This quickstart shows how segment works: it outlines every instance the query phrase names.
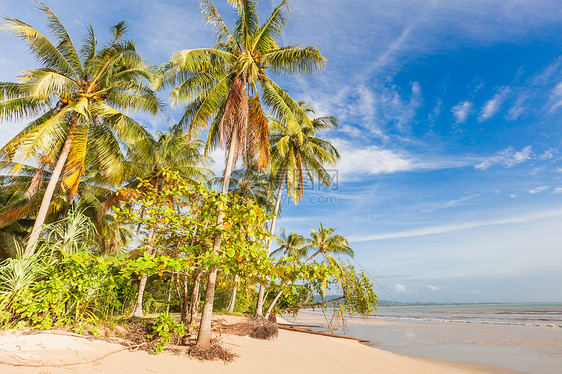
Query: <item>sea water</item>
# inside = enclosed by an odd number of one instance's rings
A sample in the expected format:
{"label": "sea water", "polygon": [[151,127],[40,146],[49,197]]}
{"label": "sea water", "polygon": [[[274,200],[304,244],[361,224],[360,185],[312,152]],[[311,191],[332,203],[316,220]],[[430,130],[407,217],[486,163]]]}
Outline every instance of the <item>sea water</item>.
{"label": "sea water", "polygon": [[381,307],[374,313],[373,317],[378,318],[386,318],[449,322],[492,324],[517,325],[529,325],[555,327],[562,327],[562,303],[550,303],[546,304],[533,303],[529,304],[484,304],[450,305],[412,306]]}
{"label": "sea water", "polygon": [[[338,329],[333,333],[350,335],[368,341],[363,344],[397,353],[428,358],[446,360],[459,363],[485,366],[493,371],[505,373],[562,373],[562,304],[474,304],[470,305],[449,305],[381,307],[369,318],[347,317],[345,324],[334,320],[332,326]],[[298,323],[311,324],[315,321],[324,325],[324,313],[319,311],[300,312],[294,322]],[[329,310],[326,316],[330,319]]]}

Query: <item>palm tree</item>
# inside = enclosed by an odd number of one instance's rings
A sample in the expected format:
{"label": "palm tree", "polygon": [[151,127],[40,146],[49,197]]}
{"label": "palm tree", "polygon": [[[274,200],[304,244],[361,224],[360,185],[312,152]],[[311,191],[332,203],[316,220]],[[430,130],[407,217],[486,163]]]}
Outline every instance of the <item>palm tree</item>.
{"label": "palm tree", "polygon": [[[305,239],[306,247],[308,249],[315,249],[316,251],[312,255],[308,257],[304,264],[307,264],[318,255],[322,254],[325,262],[331,263],[332,265],[336,265],[336,261],[333,255],[344,255],[352,257],[354,256],[354,250],[350,247],[346,238],[340,235],[333,235],[335,228],[325,228],[321,222],[318,230],[312,230],[310,238]],[[268,318],[278,300],[282,294],[282,291],[279,292],[271,303],[264,317]]]}
{"label": "palm tree", "polygon": [[26,70],[18,77],[19,83],[0,82],[0,120],[35,118],[1,150],[1,155],[11,161],[37,160],[45,156],[52,160],[54,167],[44,194],[26,249],[28,255],[32,252],[39,236],[39,230],[49,211],[49,205],[57,185],[69,197],[68,202],[73,201],[88,163],[97,171],[101,182],[112,184],[120,183],[124,166],[123,149],[145,147],[150,136],[146,129],[124,113],[138,111],[156,113],[159,109],[159,101],[152,90],[143,85],[143,80],[150,78],[150,70],[136,51],[133,43],[122,39],[126,29],[125,23],[121,22],[112,28],[114,40],[100,47],[91,27],[79,53],[59,18],[45,5],[40,3],[39,7],[47,16],[50,29],[56,37],[58,44],[53,43],[36,29],[20,20],[5,17],[2,28],[25,40],[42,67]]}
{"label": "palm tree", "polygon": [[[272,211],[274,204],[274,199],[271,187],[271,175],[268,173],[260,172],[255,166],[249,166],[237,169],[232,172],[229,183],[229,193],[238,195],[245,199],[253,201],[258,205],[267,211]],[[224,177],[214,178],[213,184],[222,186]]]}
{"label": "palm tree", "polygon": [[284,255],[288,255],[293,257],[297,259],[300,259],[306,256],[309,247],[307,245],[306,239],[301,235],[297,233],[293,232],[287,235],[285,229],[281,228],[279,235],[275,239],[276,243],[280,246],[270,254],[273,256],[275,256],[279,254]]}
{"label": "palm tree", "polygon": [[353,249],[349,246],[348,240],[344,237],[340,235],[333,235],[335,228],[325,228],[320,222],[318,230],[311,230],[311,237],[305,240],[310,248],[317,250],[306,260],[305,264],[307,264],[315,257],[321,253],[324,257],[324,261],[330,261],[333,259],[333,255],[343,255],[353,257],[354,253]]}
{"label": "palm tree", "polygon": [[[336,127],[338,123],[336,117],[330,116],[325,116],[309,120],[313,127],[308,127],[304,123],[301,127],[301,133],[294,133],[282,119],[270,118],[270,125],[271,133],[270,140],[272,147],[272,168],[279,181],[275,206],[269,232],[273,235],[275,231],[276,220],[279,210],[283,189],[287,184],[287,194],[291,196],[294,202],[298,203],[304,192],[304,178],[305,174],[311,182],[317,179],[326,186],[330,185],[332,180],[324,165],[335,165],[339,156],[337,149],[329,142],[316,136],[317,132],[326,129]],[[262,313],[265,289],[260,285],[255,315],[259,317]],[[307,113],[314,113],[313,109],[301,100],[298,105]],[[272,238],[267,243],[267,251],[271,252]]]}
{"label": "palm tree", "polygon": [[[194,98],[187,107],[180,123],[190,127],[190,133],[196,135],[199,130],[211,123],[207,145],[207,150],[219,143],[227,152],[222,194],[228,193],[230,175],[237,160],[241,158],[261,170],[269,165],[268,124],[261,104],[283,119],[294,132],[300,133],[300,122],[312,126],[301,107],[266,74],[267,70],[288,75],[309,74],[322,68],[327,60],[313,47],[300,48],[295,46],[279,47],[277,42],[285,25],[288,8],[287,0],[283,0],[274,10],[265,23],[260,25],[256,0],[228,0],[236,12],[234,32],[229,31],[212,1],[202,0],[201,6],[205,20],[214,27],[218,40],[216,47],[180,51],[173,56],[170,62],[163,67],[155,84],[157,88],[173,87],[171,98],[175,104]],[[210,329],[216,279],[216,269],[210,269],[197,346],[204,348],[210,347]],[[218,253],[221,242],[221,231],[216,236],[212,251]],[[222,208],[218,211],[217,224],[222,224],[224,212]]]}

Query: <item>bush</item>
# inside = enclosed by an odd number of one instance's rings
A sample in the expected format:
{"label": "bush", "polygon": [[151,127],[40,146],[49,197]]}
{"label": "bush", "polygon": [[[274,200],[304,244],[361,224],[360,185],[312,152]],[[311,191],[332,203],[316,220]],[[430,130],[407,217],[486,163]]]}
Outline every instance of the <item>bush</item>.
{"label": "bush", "polygon": [[147,335],[148,339],[154,338],[158,341],[154,349],[155,354],[162,352],[164,345],[170,343],[179,344],[183,338],[186,332],[186,328],[183,323],[174,321],[170,315],[166,313],[162,313],[154,320],[152,328],[154,333]]}

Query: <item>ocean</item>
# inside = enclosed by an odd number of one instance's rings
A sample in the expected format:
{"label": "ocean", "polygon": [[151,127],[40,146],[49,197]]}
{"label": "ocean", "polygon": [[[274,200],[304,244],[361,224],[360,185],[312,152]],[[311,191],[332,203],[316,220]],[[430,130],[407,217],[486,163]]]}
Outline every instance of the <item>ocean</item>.
{"label": "ocean", "polygon": [[386,318],[449,322],[468,323],[494,324],[511,325],[527,325],[557,327],[562,327],[562,303],[534,303],[530,304],[479,304],[457,305],[413,306],[380,307],[374,314],[373,318]]}
{"label": "ocean", "polygon": [[[561,373],[562,361],[562,303],[558,304],[488,304],[380,307],[370,318],[347,317],[344,327],[340,321],[333,321],[334,333],[347,335],[366,340],[364,344],[400,354],[436,359],[482,367],[496,373],[525,373],[556,374]],[[320,324],[325,326],[326,322],[322,311],[300,311],[296,319],[286,317],[289,321],[302,324]],[[320,332],[328,329],[315,329]],[[327,310],[327,318],[331,315]]]}

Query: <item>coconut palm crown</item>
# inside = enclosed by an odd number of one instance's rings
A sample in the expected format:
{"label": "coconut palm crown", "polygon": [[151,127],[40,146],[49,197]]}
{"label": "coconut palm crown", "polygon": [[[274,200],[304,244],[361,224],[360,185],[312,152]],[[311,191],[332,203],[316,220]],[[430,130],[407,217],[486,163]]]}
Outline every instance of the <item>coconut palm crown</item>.
{"label": "coconut palm crown", "polygon": [[261,169],[269,167],[268,125],[262,105],[275,115],[284,119],[292,130],[297,133],[301,132],[300,122],[313,127],[303,109],[279,86],[268,75],[268,71],[287,75],[310,74],[323,68],[327,60],[313,46],[303,48],[296,46],[280,47],[277,42],[286,23],[289,2],[284,0],[276,7],[265,23],[259,24],[257,0],[228,0],[237,12],[233,32],[226,25],[214,4],[206,0],[200,3],[205,20],[215,28],[218,41],[214,48],[203,48],[180,51],[173,55],[171,61],[162,67],[155,84],[157,88],[172,87],[171,100],[176,104],[190,101],[186,108],[181,123],[189,128],[193,136],[211,123],[207,146],[207,151],[218,144],[235,152],[235,160],[241,158]]}
{"label": "coconut palm crown", "polygon": [[35,118],[1,150],[1,156],[10,161],[45,160],[54,167],[42,201],[26,252],[30,252],[38,237],[38,231],[49,210],[49,203],[57,185],[73,200],[86,169],[96,170],[100,183],[119,184],[124,166],[124,151],[133,147],[143,147],[150,136],[146,129],[126,114],[130,111],[149,112],[155,114],[159,109],[159,102],[153,91],[143,84],[144,80],[150,78],[151,72],[137,52],[133,43],[122,39],[127,27],[123,21],[112,28],[113,39],[110,43],[99,45],[91,26],[79,52],[59,19],[46,5],[39,3],[39,9],[47,15],[49,27],[58,42],[53,43],[35,28],[19,20],[6,17],[0,27],[24,40],[42,67],[23,71],[19,76],[17,83],[0,82],[0,121]]}
{"label": "coconut palm crown", "polygon": [[[288,195],[292,198],[295,203],[299,202],[304,192],[304,180],[305,176],[312,182],[317,180],[327,187],[332,183],[331,177],[326,169],[326,165],[335,166],[340,156],[334,145],[329,141],[318,137],[317,131],[338,127],[338,119],[333,116],[324,116],[309,119],[311,127],[302,122],[300,133],[292,132],[289,125],[281,119],[270,117],[270,140],[272,151],[272,170],[280,182],[280,189],[286,182]],[[314,114],[312,107],[303,101],[299,101],[299,106],[307,115]]]}

